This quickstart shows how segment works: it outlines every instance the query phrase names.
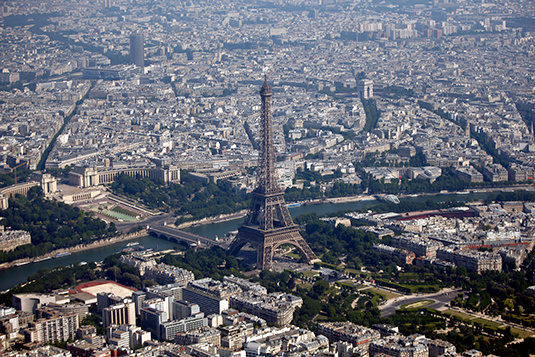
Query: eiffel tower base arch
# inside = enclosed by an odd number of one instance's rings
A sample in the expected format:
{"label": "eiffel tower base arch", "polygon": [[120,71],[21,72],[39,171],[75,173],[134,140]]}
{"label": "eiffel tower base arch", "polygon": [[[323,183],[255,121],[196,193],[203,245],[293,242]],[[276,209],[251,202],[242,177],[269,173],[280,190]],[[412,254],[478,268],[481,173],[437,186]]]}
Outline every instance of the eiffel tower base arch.
{"label": "eiffel tower base arch", "polygon": [[273,256],[276,249],[283,244],[290,244],[297,248],[303,259],[310,264],[320,261],[316,256],[300,234],[298,226],[294,224],[289,226],[271,229],[266,231],[261,230],[255,227],[243,226],[240,229],[235,239],[228,249],[229,254],[235,255],[240,251],[242,247],[248,243],[256,249],[257,255],[257,267],[263,270],[272,268],[273,262]]}

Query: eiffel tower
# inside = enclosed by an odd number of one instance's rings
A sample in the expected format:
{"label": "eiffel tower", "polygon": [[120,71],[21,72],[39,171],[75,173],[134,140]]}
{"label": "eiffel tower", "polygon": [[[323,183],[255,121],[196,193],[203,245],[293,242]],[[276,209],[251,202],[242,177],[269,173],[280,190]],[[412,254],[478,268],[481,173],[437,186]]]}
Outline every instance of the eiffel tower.
{"label": "eiffel tower", "polygon": [[236,255],[242,247],[248,243],[252,245],[257,250],[257,267],[263,270],[272,268],[272,261],[275,250],[283,244],[290,244],[296,247],[305,261],[312,263],[319,260],[299,232],[299,226],[294,223],[286,205],[283,191],[278,187],[275,171],[275,152],[273,144],[273,131],[271,109],[272,91],[266,80],[260,89],[260,95],[262,100],[261,119],[262,130],[261,135],[261,148],[259,186],[252,192],[251,206],[244,222],[239,228],[237,236],[228,249],[230,254]]}

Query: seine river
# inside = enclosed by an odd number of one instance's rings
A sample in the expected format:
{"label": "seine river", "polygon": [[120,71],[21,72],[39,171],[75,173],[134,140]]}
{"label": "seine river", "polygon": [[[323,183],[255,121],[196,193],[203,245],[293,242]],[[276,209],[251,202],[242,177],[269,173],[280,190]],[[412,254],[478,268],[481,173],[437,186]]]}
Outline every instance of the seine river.
{"label": "seine river", "polygon": [[[86,261],[84,262],[101,261],[106,257],[120,251],[125,248],[127,243],[136,241],[146,248],[150,248],[154,250],[164,250],[173,248],[176,244],[172,242],[150,236],[134,240],[74,253],[68,256],[48,260],[37,263],[33,263],[0,271],[0,291],[3,291],[13,286],[27,281],[28,276],[36,273],[39,269],[48,268],[52,268],[58,266],[67,266],[72,263]],[[295,207],[290,208],[289,210],[293,217],[306,213],[315,212],[320,215],[339,211],[350,210],[358,210],[376,205],[377,201],[374,200],[370,201],[365,201],[341,203],[334,204],[328,203],[324,204]],[[184,230],[209,238],[222,237],[227,233],[238,229],[239,225],[243,222],[243,218],[240,219],[188,228]],[[466,202],[469,201],[485,199],[490,193],[471,193],[469,194],[451,194],[402,198],[401,200],[411,202],[420,202],[430,200],[438,202],[457,200]]]}

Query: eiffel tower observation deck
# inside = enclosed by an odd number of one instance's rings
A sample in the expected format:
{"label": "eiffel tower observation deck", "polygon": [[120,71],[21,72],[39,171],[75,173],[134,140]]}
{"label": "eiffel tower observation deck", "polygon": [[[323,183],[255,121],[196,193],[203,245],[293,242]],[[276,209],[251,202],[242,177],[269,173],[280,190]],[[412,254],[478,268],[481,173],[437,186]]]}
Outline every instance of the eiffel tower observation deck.
{"label": "eiffel tower observation deck", "polygon": [[248,243],[257,250],[257,267],[263,270],[272,268],[274,251],[283,244],[290,244],[296,247],[304,260],[310,264],[319,260],[299,232],[299,226],[294,223],[286,205],[283,192],[278,185],[275,170],[275,152],[273,144],[273,128],[271,111],[272,91],[266,80],[260,89],[260,94],[262,102],[261,115],[261,148],[259,184],[252,193],[251,206],[244,222],[239,228],[237,236],[229,248],[229,253],[235,255]]}

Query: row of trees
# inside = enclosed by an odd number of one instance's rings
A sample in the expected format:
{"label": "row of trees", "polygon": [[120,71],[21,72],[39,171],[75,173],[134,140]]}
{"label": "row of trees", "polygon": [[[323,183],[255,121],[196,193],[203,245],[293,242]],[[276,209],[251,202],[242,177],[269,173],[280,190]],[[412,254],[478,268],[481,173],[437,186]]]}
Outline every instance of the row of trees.
{"label": "row of trees", "polygon": [[171,265],[179,267],[193,272],[196,278],[199,279],[206,277],[210,277],[217,280],[222,280],[224,276],[234,275],[237,276],[242,276],[240,272],[248,269],[244,264],[239,262],[234,256],[228,255],[226,251],[219,247],[212,247],[214,248],[199,251],[191,250],[186,251],[184,255],[179,255],[167,254],[162,258],[162,262]]}
{"label": "row of trees", "polygon": [[[157,285],[157,283],[151,280],[146,279],[142,279],[138,268],[121,264],[119,258],[124,253],[118,253],[107,257],[103,261],[103,265],[98,277],[103,277],[109,280],[112,280],[127,286],[136,288],[136,289],[140,290],[147,286]],[[98,276],[96,276],[89,280],[94,280]]]}
{"label": "row of trees", "polygon": [[[15,184],[14,173],[12,172],[13,173],[0,174],[0,188],[1,188]],[[25,182],[31,172],[32,171],[21,169],[23,168],[19,168],[18,170],[17,168],[17,182]]]}
{"label": "row of trees", "polygon": [[486,187],[496,187],[509,186],[515,184],[512,182],[478,182],[472,183],[459,179],[455,172],[455,168],[443,168],[442,175],[432,183],[427,179],[418,179],[410,180],[406,178],[394,179],[388,183],[383,180],[374,180],[369,177],[365,177],[361,184],[363,190],[368,189],[371,194],[383,193],[400,194],[398,193],[415,194],[424,192],[431,193],[441,192],[445,190],[450,192],[459,191],[471,188]]}
{"label": "row of trees", "polygon": [[12,298],[13,294],[23,293],[38,292],[45,293],[57,289],[69,286],[74,286],[77,282],[90,281],[101,277],[100,272],[97,268],[95,263],[93,262],[83,265],[76,263],[70,265],[66,267],[60,266],[49,268],[45,268],[38,270],[35,274],[28,276],[28,284],[11,288],[8,293],[0,294],[0,304],[11,305]]}
{"label": "row of trees", "polygon": [[378,110],[374,99],[365,99],[361,99],[366,115],[366,122],[363,131],[370,132],[375,129],[377,123],[380,116],[380,112]]}

